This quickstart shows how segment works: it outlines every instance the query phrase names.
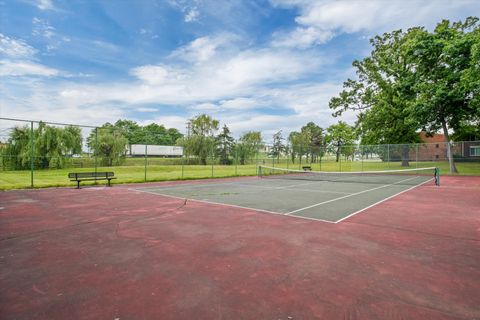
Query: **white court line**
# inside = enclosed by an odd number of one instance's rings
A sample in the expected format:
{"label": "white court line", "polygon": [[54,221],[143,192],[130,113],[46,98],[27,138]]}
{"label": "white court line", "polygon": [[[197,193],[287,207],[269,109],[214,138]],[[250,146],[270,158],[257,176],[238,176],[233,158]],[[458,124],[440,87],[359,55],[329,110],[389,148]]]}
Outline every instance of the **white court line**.
{"label": "white court line", "polygon": [[220,183],[201,183],[197,184],[193,183],[167,186],[161,187],[163,186],[157,187],[148,187],[136,189],[131,189],[134,190],[143,190],[143,189],[147,190],[151,189],[156,190],[169,190],[186,189],[191,188],[193,187],[191,186],[198,187],[221,186],[230,183],[228,182],[224,182]]}
{"label": "white court line", "polygon": [[[172,191],[184,189],[191,189],[207,187],[214,186],[218,186],[233,185],[244,186],[274,190],[280,189],[284,189],[291,186],[281,187],[273,187],[256,185],[252,184],[239,183],[234,181],[232,182],[215,183],[195,184],[184,184],[176,186],[175,185],[171,186],[157,187],[150,187],[135,189],[138,190],[152,190],[167,191],[172,190]],[[296,189],[294,190],[302,191],[322,193],[347,194],[351,194],[352,193],[330,191],[316,190]],[[196,190],[191,190],[194,191]]]}
{"label": "white court line", "polygon": [[[177,199],[190,201],[221,206],[237,208],[249,210],[256,211],[263,213],[275,214],[281,216],[286,216],[284,213],[271,211],[267,210],[242,206],[223,203],[219,203],[205,200],[201,200],[188,198],[184,198],[175,196],[148,191],[137,189],[128,189],[128,190],[140,192],[172,198]],[[315,218],[306,217],[298,216],[288,216],[294,218],[299,218],[309,220],[318,221],[335,224],[337,222]]]}
{"label": "white court line", "polygon": [[[319,193],[324,193],[343,194],[351,194],[350,192],[330,191],[318,190],[300,189],[296,188],[298,189],[286,189],[288,190],[297,191],[301,191]],[[264,186],[249,184],[244,184],[232,182],[232,184],[241,186],[245,186],[259,188],[274,190],[285,189],[288,187],[274,187]]]}
{"label": "white court line", "polygon": [[414,178],[410,178],[399,181],[398,182],[369,189],[365,190],[355,193],[325,201],[312,205],[302,208],[286,213],[285,214],[285,215],[289,215],[315,207],[328,203],[340,200],[357,195],[365,193],[371,191],[387,187],[398,184],[399,183],[417,178],[419,177],[412,177]]}
{"label": "white court line", "polygon": [[346,219],[364,211],[381,203],[399,195],[406,192],[411,190],[424,184],[433,180],[435,179],[433,178],[431,179],[407,189],[397,193],[384,199],[377,202],[371,205],[352,213],[334,222],[337,223],[338,223],[345,220]]}

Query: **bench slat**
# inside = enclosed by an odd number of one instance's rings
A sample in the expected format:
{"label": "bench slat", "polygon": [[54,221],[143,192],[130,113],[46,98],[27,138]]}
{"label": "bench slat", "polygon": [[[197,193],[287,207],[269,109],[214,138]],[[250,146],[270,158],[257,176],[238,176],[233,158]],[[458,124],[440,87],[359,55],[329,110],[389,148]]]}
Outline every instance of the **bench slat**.
{"label": "bench slat", "polygon": [[68,176],[69,178],[74,179],[93,178],[107,178],[112,177],[114,176],[114,172],[80,172],[76,173],[69,173]]}

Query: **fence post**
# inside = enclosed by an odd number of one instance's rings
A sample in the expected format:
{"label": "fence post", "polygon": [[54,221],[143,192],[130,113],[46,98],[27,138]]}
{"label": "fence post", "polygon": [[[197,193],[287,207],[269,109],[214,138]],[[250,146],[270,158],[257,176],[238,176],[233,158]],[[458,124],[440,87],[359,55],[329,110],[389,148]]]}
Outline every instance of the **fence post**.
{"label": "fence post", "polygon": [[364,169],[364,150],[365,150],[363,145],[360,145],[361,161],[361,170],[363,173]]}
{"label": "fence post", "polygon": [[31,121],[30,140],[30,167],[31,175],[30,173],[31,179],[31,188],[35,187],[34,186],[34,123],[35,122]]}
{"label": "fence post", "polygon": [[211,163],[212,161],[211,168],[211,175],[212,179],[214,176],[214,147],[212,144],[211,155]]}
{"label": "fence post", "polygon": [[184,164],[185,160],[184,149],[182,149],[182,155],[181,170],[181,179],[184,179]]}
{"label": "fence post", "polygon": [[256,172],[257,177],[258,175],[258,168],[259,164],[258,163],[259,147],[257,145],[256,150],[255,158]]}
{"label": "fence post", "polygon": [[95,144],[94,157],[95,173],[97,173],[97,169],[98,163],[97,165],[98,151],[98,127],[96,127],[95,130]]}
{"label": "fence post", "polygon": [[389,170],[390,166],[390,146],[391,145],[387,144],[387,167]]}
{"label": "fence post", "polygon": [[144,180],[146,183],[147,179],[147,153],[148,149],[147,148],[147,144],[145,144],[145,153],[144,174]]}
{"label": "fence post", "polygon": [[418,168],[418,142],[415,146],[416,152],[416,168]]}
{"label": "fence post", "polygon": [[235,169],[235,176],[239,175],[238,174],[237,166],[238,164],[238,149],[236,146],[235,151],[234,157]]}
{"label": "fence post", "polygon": [[342,149],[344,148],[340,147],[338,148],[340,148],[339,155],[338,160],[339,158],[339,172],[342,172]]}
{"label": "fence post", "polygon": [[301,143],[300,147],[299,158],[299,165],[298,170],[300,170],[302,165],[302,158],[303,150],[303,146]]}

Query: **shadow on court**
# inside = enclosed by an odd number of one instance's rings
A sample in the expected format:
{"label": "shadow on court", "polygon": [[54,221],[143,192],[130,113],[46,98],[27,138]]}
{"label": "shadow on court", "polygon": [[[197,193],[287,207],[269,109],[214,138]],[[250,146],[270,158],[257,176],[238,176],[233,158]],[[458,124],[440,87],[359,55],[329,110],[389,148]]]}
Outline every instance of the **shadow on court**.
{"label": "shadow on court", "polygon": [[[210,201],[236,199],[236,189],[245,190],[240,184],[255,184],[242,199],[249,198],[259,207],[260,198],[271,198],[271,183],[261,183],[252,178],[193,182],[198,185],[210,183],[210,187],[191,187],[191,183],[151,183],[149,189],[170,193],[168,197],[136,190],[146,185],[103,188],[27,190],[0,192],[0,287],[0,319],[346,319],[474,319],[480,317],[479,297],[480,287],[480,222],[478,218],[480,177],[444,177],[441,187],[425,184],[380,203],[337,224],[290,217],[231,206],[172,198],[186,194]],[[292,204],[292,191],[287,188],[275,191],[275,200],[267,200],[269,210],[283,213],[376,187],[372,184],[317,192],[320,188],[309,187],[295,195],[306,198]],[[344,217],[349,211],[337,206],[342,213],[331,218]],[[406,191],[406,185],[388,193]],[[313,215],[315,211],[305,210],[305,215]],[[185,186],[181,194],[175,193]]]}

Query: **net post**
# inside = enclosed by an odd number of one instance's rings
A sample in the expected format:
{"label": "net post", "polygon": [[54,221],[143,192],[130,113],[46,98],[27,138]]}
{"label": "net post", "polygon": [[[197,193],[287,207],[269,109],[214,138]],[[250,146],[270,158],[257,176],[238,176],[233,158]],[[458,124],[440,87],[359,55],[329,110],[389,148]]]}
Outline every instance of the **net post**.
{"label": "net post", "polygon": [[439,167],[435,167],[435,184],[438,186],[440,186],[440,169]]}
{"label": "net post", "polygon": [[257,164],[257,175],[260,179],[262,176],[262,166]]}

